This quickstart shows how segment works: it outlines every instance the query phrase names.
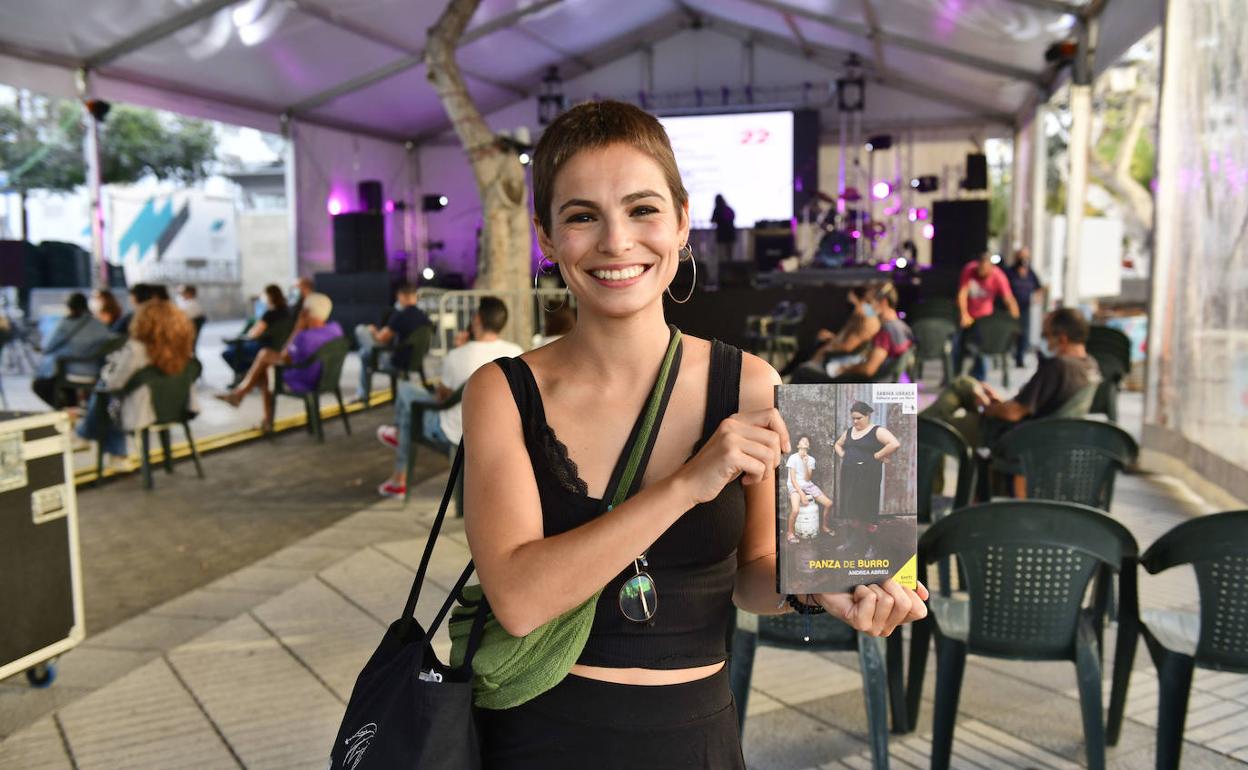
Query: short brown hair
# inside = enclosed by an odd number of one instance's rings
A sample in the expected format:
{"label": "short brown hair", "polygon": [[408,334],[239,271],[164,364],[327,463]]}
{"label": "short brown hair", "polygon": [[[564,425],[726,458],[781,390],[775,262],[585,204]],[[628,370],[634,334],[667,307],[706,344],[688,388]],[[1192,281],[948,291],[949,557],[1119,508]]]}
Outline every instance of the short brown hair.
{"label": "short brown hair", "polygon": [[1069,342],[1073,344],[1085,344],[1089,336],[1090,326],[1087,320],[1078,310],[1066,307],[1057,309],[1051,312],[1046,319],[1049,332],[1054,335],[1064,334]]}
{"label": "short brown hair", "polygon": [[668,136],[658,119],[636,106],[622,102],[606,100],[585,102],[563,113],[545,130],[534,151],[533,164],[534,210],[542,229],[548,236],[551,232],[554,181],[558,173],[567,162],[580,151],[601,148],[614,144],[624,144],[647,155],[658,164],[664,175],[680,222],[689,196],[683,184]]}

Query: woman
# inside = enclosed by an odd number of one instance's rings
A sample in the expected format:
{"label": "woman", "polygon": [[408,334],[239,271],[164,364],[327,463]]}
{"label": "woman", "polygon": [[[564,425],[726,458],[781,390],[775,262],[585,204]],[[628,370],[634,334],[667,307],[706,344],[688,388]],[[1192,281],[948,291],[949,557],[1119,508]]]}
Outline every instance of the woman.
{"label": "woman", "polygon": [[61,393],[57,394],[58,372],[63,358],[65,373],[71,381],[75,379],[86,384],[82,389],[88,389],[99,370],[98,349],[110,336],[109,330],[89,312],[89,304],[85,295],[74,291],[66,300],[66,316],[59,321],[41,347],[42,355],[37,365],[34,379],[31,384],[32,390],[39,398],[55,409],[65,404],[76,406],[79,402],[78,387],[63,388]]}
{"label": "woman", "polygon": [[852,528],[859,531],[864,525],[868,532],[875,532],[878,526],[883,465],[888,462],[888,457],[900,448],[900,442],[887,428],[870,422],[873,407],[859,400],[851,406],[851,427],[845,431],[835,444],[835,452],[842,460],[840,518],[849,521]]}
{"label": "woman", "polygon": [[[762,615],[787,611],[786,597],[776,595],[774,468],[789,449],[786,429],[772,403],[778,376],[764,361],[697,339],[687,336],[664,419],[636,495],[598,516],[599,504],[670,343],[661,300],[688,251],[688,200],[666,135],[656,118],[628,104],[590,101],[568,110],[546,129],[534,153],[535,226],[543,253],[557,265],[578,306],[578,323],[565,337],[521,356],[482,367],[469,379],[463,399],[466,533],[480,582],[498,623],[513,636],[526,635],[601,592],[588,641],[571,673],[552,689],[514,708],[478,711],[487,768],[590,767],[605,756],[640,767],[744,768],[728,683],[724,642],[734,605]],[[816,603],[861,630],[880,635],[925,614],[922,596],[890,582],[842,594],[795,597],[795,603]],[[631,622],[617,602],[624,579],[632,574],[643,553],[659,597],[657,611],[648,622]]]}
{"label": "woman", "polygon": [[809,454],[810,439],[803,435],[798,441],[797,452],[791,455],[786,463],[787,477],[787,487],[790,497],[787,538],[790,543],[799,542],[794,529],[797,514],[801,507],[814,500],[823,508],[821,519],[823,531],[829,535],[835,535],[835,531],[829,527],[828,514],[833,503],[812,480],[815,464],[815,458]]}
{"label": "woman", "polygon": [[[152,425],[156,419],[149,386],[143,385],[126,395],[119,393],[136,373],[149,366],[154,366],[167,376],[180,373],[191,359],[195,333],[194,325],[185,314],[167,299],[151,299],[141,305],[132,318],[129,337],[124,346],[109,356],[102,371],[96,392],[92,394],[87,416],[79,425],[77,430],[79,437],[100,442],[102,450],[114,458],[125,458],[127,454],[126,434]],[[190,411],[197,411],[194,388],[190,392]]]}
{"label": "woman", "polygon": [[[228,344],[222,355],[235,373],[235,381],[231,387],[242,381],[260,351],[266,349],[281,350],[286,340],[284,335],[289,330],[275,327],[284,326],[291,319],[286,298],[278,285],[270,284],[265,287],[263,305],[265,309],[257,320],[248,327],[243,337]],[[283,334],[282,338],[277,338],[276,334]]]}
{"label": "woman", "polygon": [[814,345],[796,354],[780,373],[782,377],[790,375],[801,367],[809,368],[812,374],[821,380],[824,376],[835,377],[848,367],[860,362],[866,357],[859,350],[870,342],[879,331],[881,325],[873,304],[873,288],[865,284],[849,288],[847,299],[851,307],[851,314],[839,332],[835,333],[823,328],[817,332]]}
{"label": "woman", "polygon": [[247,374],[237,387],[215,397],[237,408],[249,392],[258,386],[261,390],[263,414],[260,430],[266,433],[273,429],[273,416],[268,373],[275,365],[295,366],[282,372],[284,386],[290,393],[299,394],[312,392],[319,386],[322,365],[318,362],[309,362],[326,343],[343,336],[343,330],[337,322],[329,321],[333,306],[331,298],[321,293],[313,293],[302,299],[298,329],[285,350],[265,349],[258,354]]}
{"label": "woman", "polygon": [[97,289],[92,292],[91,308],[94,315],[105,327],[112,327],[123,315],[122,307],[111,290],[104,289]]}

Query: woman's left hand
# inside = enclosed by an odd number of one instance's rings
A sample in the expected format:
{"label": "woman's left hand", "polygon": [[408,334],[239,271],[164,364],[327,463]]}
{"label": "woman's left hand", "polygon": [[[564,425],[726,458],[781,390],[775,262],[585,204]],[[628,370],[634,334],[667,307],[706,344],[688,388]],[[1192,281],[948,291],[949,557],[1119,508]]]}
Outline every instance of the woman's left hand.
{"label": "woman's left hand", "polygon": [[856,630],[878,637],[888,637],[899,625],[923,619],[927,616],[927,608],[924,602],[929,598],[929,592],[922,583],[918,583],[915,590],[903,588],[892,578],[882,584],[860,585],[851,593],[826,593],[813,595],[815,599],[829,613],[841,619]]}

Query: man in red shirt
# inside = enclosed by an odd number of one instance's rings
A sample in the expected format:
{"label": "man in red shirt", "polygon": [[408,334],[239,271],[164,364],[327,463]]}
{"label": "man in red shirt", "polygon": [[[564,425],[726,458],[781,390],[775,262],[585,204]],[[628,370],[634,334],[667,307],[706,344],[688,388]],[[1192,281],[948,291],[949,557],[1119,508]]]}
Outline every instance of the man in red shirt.
{"label": "man in red shirt", "polygon": [[[1019,319],[1019,308],[1011,290],[1006,273],[993,263],[991,255],[985,251],[974,261],[967,263],[961,271],[957,299],[961,320],[961,333],[955,343],[955,371],[962,372],[962,361],[968,350],[978,348],[978,336],[973,326],[975,321],[994,312],[996,299],[1000,296],[1012,318]],[[981,381],[987,375],[984,357],[975,352],[975,360],[970,376]]]}

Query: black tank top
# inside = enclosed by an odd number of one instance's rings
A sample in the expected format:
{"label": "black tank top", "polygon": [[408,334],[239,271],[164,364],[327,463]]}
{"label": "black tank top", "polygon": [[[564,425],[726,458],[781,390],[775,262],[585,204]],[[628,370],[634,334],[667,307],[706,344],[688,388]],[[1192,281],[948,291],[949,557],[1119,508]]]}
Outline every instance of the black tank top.
{"label": "black tank top", "polygon": [[853,428],[846,430],[845,455],[844,462],[880,462],[874,456],[885,444],[878,439],[877,433],[880,426],[874,424],[863,436],[857,439],[853,438]]}
{"label": "black tank top", "polygon": [[[658,599],[656,615],[648,625],[627,620],[618,607],[618,594],[623,581],[635,573],[631,564],[604,587],[597,605],[593,625],[579,663],[599,667],[668,669],[689,668],[717,663],[726,659],[726,634],[733,610],[732,598],[736,569],[736,549],[744,530],[746,501],[740,480],[728,484],[715,499],[690,509],[657,539],[647,553],[648,571],[655,581]],[[582,525],[597,515],[601,501],[591,497],[568,453],[546,421],[541,395],[531,371],[521,358],[498,360],[508,380],[521,418],[526,446],[533,466],[543,513],[544,536],[553,536]],[[737,412],[742,352],[717,340],[712,342],[708,397],[702,434],[693,451],[699,450],[723,419]]]}

